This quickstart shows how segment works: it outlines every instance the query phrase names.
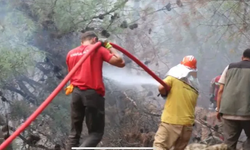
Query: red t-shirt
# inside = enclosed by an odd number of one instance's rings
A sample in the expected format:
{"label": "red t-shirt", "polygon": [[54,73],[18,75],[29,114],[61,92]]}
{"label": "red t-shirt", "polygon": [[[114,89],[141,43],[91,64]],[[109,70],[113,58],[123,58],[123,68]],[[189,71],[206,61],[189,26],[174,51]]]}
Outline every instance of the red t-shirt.
{"label": "red t-shirt", "polygon": [[[89,56],[77,70],[73,76],[71,77],[70,82],[73,85],[78,87],[79,89],[84,90],[89,89],[93,89],[97,91],[97,93],[103,96],[105,95],[105,89],[102,76],[102,71],[103,61],[104,61],[108,62],[111,58],[113,55],[108,50],[103,47],[101,47],[91,54]],[[88,46],[84,45],[82,45],[78,47],[69,51],[66,58],[66,62],[68,67],[68,71],[70,71],[76,64],[85,53],[83,52],[87,50],[88,50]]]}

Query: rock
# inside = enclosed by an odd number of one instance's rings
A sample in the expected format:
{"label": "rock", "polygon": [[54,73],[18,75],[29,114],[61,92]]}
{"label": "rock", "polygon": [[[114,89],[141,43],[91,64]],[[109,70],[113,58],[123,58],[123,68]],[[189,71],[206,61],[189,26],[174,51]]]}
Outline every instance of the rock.
{"label": "rock", "polygon": [[205,144],[201,144],[193,143],[194,144],[190,144],[184,149],[187,150],[201,150],[206,148],[207,146]]}
{"label": "rock", "polygon": [[217,145],[210,146],[205,149],[207,150],[227,150],[228,149],[226,144],[215,144]]}
{"label": "rock", "polygon": [[187,150],[227,150],[227,145],[223,144],[218,144],[210,146],[208,146],[204,144],[203,144],[194,143],[189,145],[184,149]]}

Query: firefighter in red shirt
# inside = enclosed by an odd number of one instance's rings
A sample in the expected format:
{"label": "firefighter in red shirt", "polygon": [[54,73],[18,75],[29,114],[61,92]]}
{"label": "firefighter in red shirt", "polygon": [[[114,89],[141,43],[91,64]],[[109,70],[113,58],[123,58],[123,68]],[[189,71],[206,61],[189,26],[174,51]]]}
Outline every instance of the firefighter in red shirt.
{"label": "firefighter in red shirt", "polygon": [[210,102],[211,106],[210,106],[211,108],[209,109],[215,110],[217,106],[217,95],[219,88],[219,80],[221,76],[220,74],[219,76],[217,76],[211,80],[210,93],[210,100],[211,104]]}
{"label": "firefighter in red shirt", "polygon": [[[118,67],[124,67],[125,63],[121,56],[117,52],[108,42],[104,46],[99,48],[87,58],[81,66],[72,77],[70,80],[70,82],[73,88],[72,94],[71,105],[71,126],[70,133],[68,139],[67,150],[71,150],[71,147],[76,147],[80,146],[85,147],[96,147],[101,140],[104,133],[105,119],[104,99],[105,91],[102,74],[102,70],[103,62],[107,62],[112,65]],[[75,48],[68,52],[66,59],[67,66],[69,71],[72,69],[89,48],[89,46],[98,42],[98,38],[96,34],[92,31],[88,31],[83,33],[81,37],[81,45]],[[83,122],[84,118],[85,119],[88,130],[89,135],[85,139],[81,145],[79,142],[82,130]]]}

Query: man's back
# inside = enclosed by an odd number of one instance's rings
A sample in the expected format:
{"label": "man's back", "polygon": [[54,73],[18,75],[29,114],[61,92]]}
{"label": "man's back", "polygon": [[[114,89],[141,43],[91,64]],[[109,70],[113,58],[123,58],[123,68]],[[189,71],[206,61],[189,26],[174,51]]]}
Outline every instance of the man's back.
{"label": "man's back", "polygon": [[190,86],[182,81],[170,76],[163,80],[167,83],[167,85],[171,86],[171,89],[168,94],[167,100],[164,107],[163,113],[161,118],[163,122],[173,124],[186,125],[190,125],[194,123],[194,113],[198,95],[197,91],[196,91]]}
{"label": "man's back", "polygon": [[241,58],[242,61],[234,63],[229,64],[224,70],[219,81],[220,85],[220,88],[218,92],[218,101],[217,99],[218,106],[217,119],[220,120],[223,118],[223,130],[224,142],[228,147],[228,149],[236,149],[240,134],[241,134],[243,129],[246,134],[247,138],[243,145],[243,149],[250,149],[250,91],[250,49],[245,49]]}
{"label": "man's back", "polygon": [[[97,91],[100,95],[104,96],[105,92],[104,86],[102,78],[102,71],[103,61],[104,61],[108,62],[111,58],[113,56],[109,51],[102,47],[100,47],[85,60],[81,66],[75,73],[72,77],[70,81],[72,85],[76,86],[83,90],[89,89],[93,89]],[[66,59],[69,71],[73,68],[83,55],[89,50],[88,46],[86,46],[82,45],[70,51],[69,52]]]}
{"label": "man's back", "polygon": [[226,73],[225,80],[224,78],[225,83],[222,98],[221,112],[226,114],[235,115],[250,115],[250,66],[250,62],[248,61],[240,61],[242,62],[233,63],[229,65]]}

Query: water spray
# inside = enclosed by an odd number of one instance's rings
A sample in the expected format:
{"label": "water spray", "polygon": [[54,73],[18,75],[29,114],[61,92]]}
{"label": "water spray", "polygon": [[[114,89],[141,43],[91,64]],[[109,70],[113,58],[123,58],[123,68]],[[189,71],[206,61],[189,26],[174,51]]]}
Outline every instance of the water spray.
{"label": "water spray", "polygon": [[113,47],[121,52],[131,59],[141,67],[150,75],[157,81],[162,85],[164,86],[166,90],[169,90],[170,89],[165,82],[162,81],[164,80],[162,80],[154,73],[145,65],[134,56],[127,51],[121,47],[113,43],[110,43]]}
{"label": "water spray", "polygon": [[[30,125],[37,117],[51,102],[63,88],[67,83],[73,75],[77,70],[90,54],[92,54],[95,50],[101,46],[101,42],[97,42],[96,44],[90,46],[90,50],[82,57],[72,69],[61,82],[56,88],[47,98],[36,110],[18,129],[3,142],[0,146],[0,150],[4,150],[14,139]],[[114,48],[120,51],[124,54],[126,55],[141,67],[156,80],[166,88],[166,90],[169,90],[169,87],[156,75],[140,61],[135,57],[127,51],[121,47],[113,43],[110,43]]]}

